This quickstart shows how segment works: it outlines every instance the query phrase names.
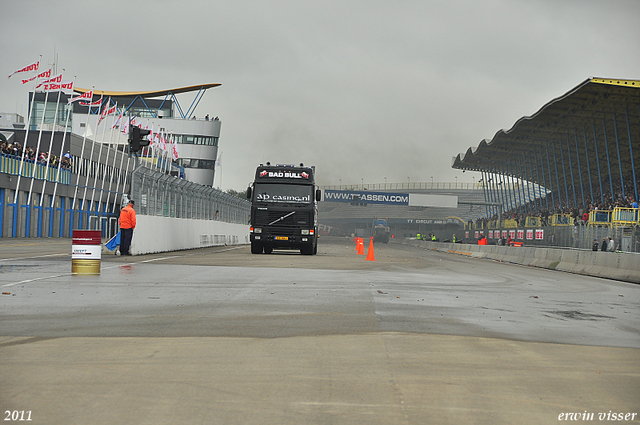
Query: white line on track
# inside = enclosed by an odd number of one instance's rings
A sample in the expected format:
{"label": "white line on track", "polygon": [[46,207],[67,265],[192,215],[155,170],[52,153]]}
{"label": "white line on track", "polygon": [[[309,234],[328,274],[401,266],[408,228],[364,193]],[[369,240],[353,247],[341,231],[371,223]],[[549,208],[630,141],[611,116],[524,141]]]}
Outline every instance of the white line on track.
{"label": "white line on track", "polygon": [[50,257],[61,256],[69,256],[72,254],[69,253],[65,254],[50,254],[37,256],[23,257],[8,258],[0,259],[0,261],[11,261],[20,260],[33,259]]}
{"label": "white line on track", "polygon": [[[21,284],[31,283],[33,282],[67,276],[72,276],[72,273],[64,273],[66,274],[55,275],[36,278],[21,281],[2,285],[1,287],[9,287]],[[131,265],[155,262],[158,261],[181,257],[181,254],[176,256],[170,256],[157,258],[135,262],[120,264],[102,268],[101,270],[107,270],[120,267],[124,265]],[[51,254],[47,255],[28,257],[14,258],[0,259],[0,261],[19,260],[31,259],[57,256],[70,255],[68,254]],[[226,249],[215,252],[224,252],[242,248],[240,247],[233,247]],[[195,254],[188,254],[183,256],[194,255]]]}

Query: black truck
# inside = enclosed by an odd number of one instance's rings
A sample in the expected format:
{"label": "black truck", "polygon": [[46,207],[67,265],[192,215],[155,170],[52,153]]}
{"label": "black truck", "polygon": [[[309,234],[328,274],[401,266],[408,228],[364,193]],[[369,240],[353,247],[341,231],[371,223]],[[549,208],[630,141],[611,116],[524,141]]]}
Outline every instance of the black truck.
{"label": "black truck", "polygon": [[299,249],[303,255],[313,255],[317,253],[318,231],[318,210],[317,203],[321,198],[321,190],[316,188],[314,179],[315,167],[305,167],[302,163],[298,166],[290,165],[272,165],[268,162],[257,167],[254,181],[247,191],[247,198],[251,200],[250,230],[251,254],[259,254],[263,252],[269,254],[275,249]]}

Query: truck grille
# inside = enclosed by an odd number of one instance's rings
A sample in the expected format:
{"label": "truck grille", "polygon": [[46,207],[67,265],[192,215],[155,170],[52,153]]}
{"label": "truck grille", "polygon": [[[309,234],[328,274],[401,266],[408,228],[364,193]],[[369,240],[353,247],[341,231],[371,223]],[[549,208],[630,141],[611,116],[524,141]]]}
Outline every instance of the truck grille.
{"label": "truck grille", "polygon": [[[300,227],[308,228],[312,226],[312,212],[308,211],[299,211],[301,212],[296,212],[288,217],[272,225],[273,228]],[[255,210],[256,217],[254,219],[254,227],[263,227],[268,225],[283,216],[292,212],[290,211],[263,211]]]}

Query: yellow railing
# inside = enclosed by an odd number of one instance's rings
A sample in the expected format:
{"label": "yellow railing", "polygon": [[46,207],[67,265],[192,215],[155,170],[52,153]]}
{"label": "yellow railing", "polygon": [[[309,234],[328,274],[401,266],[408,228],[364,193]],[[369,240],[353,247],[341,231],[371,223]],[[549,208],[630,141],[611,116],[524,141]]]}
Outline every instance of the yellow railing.
{"label": "yellow railing", "polygon": [[542,225],[542,221],[540,217],[527,217],[525,221],[525,227],[541,227]]}
{"label": "yellow railing", "polygon": [[[60,183],[65,184],[69,184],[70,180],[70,170],[61,168],[59,178],[57,178],[58,172],[57,166],[50,165],[48,168],[46,164],[38,164],[31,160],[25,160],[22,166],[22,177],[26,177],[29,178],[33,176],[36,179],[41,180],[45,179],[50,182],[55,182],[56,180]],[[0,157],[0,173],[5,173],[15,175],[20,174],[20,160],[19,158],[2,154]]]}
{"label": "yellow railing", "polygon": [[630,208],[622,208],[618,207],[614,209],[613,214],[612,221],[614,225],[636,225],[640,224],[639,220],[639,216],[638,209]]}
{"label": "yellow railing", "polygon": [[589,218],[588,225],[594,226],[611,225],[611,218],[613,211],[607,210],[593,210],[589,212]]}
{"label": "yellow railing", "polygon": [[566,214],[555,214],[551,216],[550,217],[550,224],[553,226],[570,226],[574,225],[574,220],[570,215]]}
{"label": "yellow railing", "polygon": [[[613,210],[594,210],[589,212],[589,218],[587,224],[591,226],[640,226],[640,209],[628,208],[620,208],[618,207]],[[519,226],[517,221],[513,219],[503,220],[501,228],[534,227],[542,227],[542,220],[540,217],[527,217],[524,224]],[[568,214],[556,214],[549,217],[548,225],[555,226],[571,226],[575,225],[574,219]],[[465,229],[475,229],[479,230],[490,229],[498,229],[497,221],[473,223],[471,226],[465,225]]]}
{"label": "yellow railing", "polygon": [[626,226],[630,225],[633,226],[640,225],[640,214],[638,209],[617,207],[612,210],[594,210],[589,213],[589,220],[588,224],[592,226],[609,226],[607,225]]}

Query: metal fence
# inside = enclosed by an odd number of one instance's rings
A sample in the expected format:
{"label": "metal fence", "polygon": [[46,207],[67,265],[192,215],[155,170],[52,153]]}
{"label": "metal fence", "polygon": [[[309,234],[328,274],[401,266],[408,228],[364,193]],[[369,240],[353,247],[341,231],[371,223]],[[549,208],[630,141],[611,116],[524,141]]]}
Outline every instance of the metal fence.
{"label": "metal fence", "polygon": [[136,201],[136,214],[192,219],[215,220],[233,223],[247,224],[249,220],[250,205],[248,201],[213,188],[184,180],[140,165],[132,172],[131,187],[131,198]]}
{"label": "metal fence", "polygon": [[510,235],[515,242],[521,242],[527,246],[551,247],[585,249],[592,249],[594,241],[598,243],[598,250],[600,250],[603,238],[613,238],[617,250],[628,252],[640,252],[640,228],[636,226],[600,226],[573,225],[569,226],[544,226],[533,228],[520,227],[514,228],[504,227],[500,229],[479,229],[469,230],[469,239],[472,243],[476,237],[475,232],[482,233],[489,238],[489,244],[499,244],[499,238],[505,235]]}

